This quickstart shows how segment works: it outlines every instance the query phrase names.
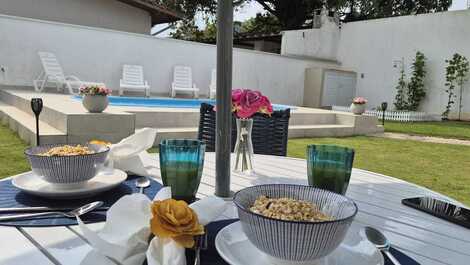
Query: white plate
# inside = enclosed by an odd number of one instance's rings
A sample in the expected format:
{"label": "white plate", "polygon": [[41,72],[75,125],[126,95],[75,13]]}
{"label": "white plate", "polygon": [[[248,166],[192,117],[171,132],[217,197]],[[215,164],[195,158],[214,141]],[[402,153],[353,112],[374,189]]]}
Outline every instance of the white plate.
{"label": "white plate", "polygon": [[92,196],[111,189],[119,185],[127,179],[127,174],[123,171],[115,169],[111,172],[101,172],[93,178],[88,181],[83,183],[70,185],[64,184],[52,184],[43,180],[31,171],[15,176],[12,180],[13,185],[24,192],[38,196],[52,198],[69,198],[67,199],[76,198],[80,198]]}
{"label": "white plate", "polygon": [[[242,229],[240,222],[236,222],[220,230],[216,237],[215,245],[218,252],[225,261],[233,265],[249,265],[253,264],[262,265],[271,265],[272,261],[268,260],[268,256],[256,248],[247,238]],[[384,265],[384,260],[382,254],[366,239],[364,234],[355,229],[351,226],[345,239],[337,249],[325,258],[312,263],[312,265]],[[283,262],[283,264],[291,264],[288,262]]]}

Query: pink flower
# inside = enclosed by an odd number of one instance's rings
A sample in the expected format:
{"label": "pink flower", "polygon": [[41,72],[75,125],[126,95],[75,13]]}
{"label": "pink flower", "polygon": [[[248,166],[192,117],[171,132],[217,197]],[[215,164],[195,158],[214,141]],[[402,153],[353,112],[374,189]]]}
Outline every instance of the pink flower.
{"label": "pink flower", "polygon": [[353,103],[356,104],[360,104],[360,105],[368,103],[367,102],[367,100],[363,97],[357,97],[353,99]]}
{"label": "pink flower", "polygon": [[242,118],[251,118],[255,114],[259,112],[266,114],[272,114],[272,106],[268,98],[264,96],[258,91],[254,91],[247,89],[237,89],[232,91],[232,111],[236,113],[237,117]]}
{"label": "pink flower", "polygon": [[243,90],[241,89],[234,89],[236,90],[232,90],[232,102],[239,102],[243,93]]}

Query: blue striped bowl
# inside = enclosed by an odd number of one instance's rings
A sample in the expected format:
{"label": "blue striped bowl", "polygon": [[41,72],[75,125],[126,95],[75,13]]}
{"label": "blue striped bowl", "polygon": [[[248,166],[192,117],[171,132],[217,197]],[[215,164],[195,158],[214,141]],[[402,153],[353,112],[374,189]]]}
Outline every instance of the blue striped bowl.
{"label": "blue striped bowl", "polygon": [[43,178],[45,181],[56,184],[74,184],[84,182],[94,177],[103,165],[106,160],[109,151],[109,147],[92,144],[82,144],[82,146],[87,146],[96,152],[94,154],[70,156],[44,156],[38,155],[60,145],[43,145],[29,148],[25,150],[25,153],[31,166],[33,173]]}
{"label": "blue striped bowl", "polygon": [[[319,259],[329,254],[338,247],[343,240],[358,210],[354,201],[342,195],[309,186],[285,184],[268,184],[249,187],[239,191],[235,194],[233,200],[237,208],[242,227],[249,240],[260,250],[269,255],[273,264],[308,264],[314,260]],[[261,194],[273,198],[285,197],[293,199],[309,201],[317,204],[322,212],[332,217],[333,221],[311,222],[289,221],[270,218],[251,212],[250,208]]]}

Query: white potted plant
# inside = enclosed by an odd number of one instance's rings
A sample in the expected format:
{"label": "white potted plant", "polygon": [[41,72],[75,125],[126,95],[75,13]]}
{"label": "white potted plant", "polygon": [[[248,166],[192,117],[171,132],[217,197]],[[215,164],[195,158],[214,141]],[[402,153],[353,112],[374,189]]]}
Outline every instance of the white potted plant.
{"label": "white potted plant", "polygon": [[100,113],[104,111],[107,107],[109,103],[107,95],[111,94],[111,90],[103,86],[92,85],[88,86],[84,85],[84,86],[80,87],[80,95],[82,95],[82,104],[89,112],[94,113]]}
{"label": "white potted plant", "polygon": [[365,112],[367,100],[365,98],[361,97],[358,97],[354,98],[352,103],[350,107],[352,113],[356,114],[357,115],[361,115]]}

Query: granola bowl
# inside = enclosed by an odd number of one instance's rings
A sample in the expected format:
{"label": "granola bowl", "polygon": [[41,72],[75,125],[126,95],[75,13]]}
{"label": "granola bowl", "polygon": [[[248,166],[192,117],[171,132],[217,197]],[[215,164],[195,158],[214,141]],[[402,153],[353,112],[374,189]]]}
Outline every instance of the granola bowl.
{"label": "granola bowl", "polygon": [[[33,173],[50,183],[57,184],[80,184],[93,178],[103,166],[106,160],[109,151],[109,147],[95,144],[88,144],[78,145],[73,144],[69,145],[43,145],[29,148],[25,150],[25,154],[31,166]],[[67,154],[67,149],[64,150],[64,147],[81,147],[83,152],[75,154]],[[60,150],[54,153],[50,150]]]}
{"label": "granola bowl", "polygon": [[[309,186],[286,184],[269,184],[249,187],[238,191],[234,196],[233,200],[237,208],[243,230],[248,238],[258,249],[267,254],[273,264],[310,264],[314,261],[326,256],[338,247],[343,240],[358,210],[354,201],[342,195]],[[310,221],[287,220],[276,218],[275,214],[269,217],[264,214],[256,213],[252,208],[258,198],[263,197],[272,198],[286,198],[311,203],[324,215],[328,216],[328,220]],[[286,206],[293,215],[303,210],[296,206],[291,209]]]}

